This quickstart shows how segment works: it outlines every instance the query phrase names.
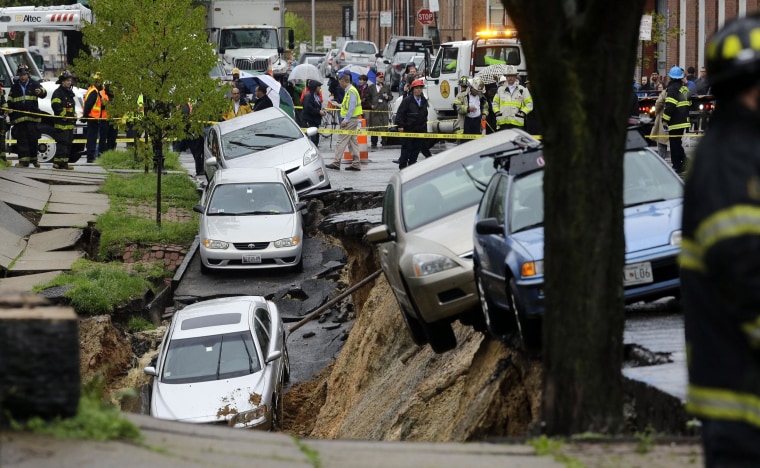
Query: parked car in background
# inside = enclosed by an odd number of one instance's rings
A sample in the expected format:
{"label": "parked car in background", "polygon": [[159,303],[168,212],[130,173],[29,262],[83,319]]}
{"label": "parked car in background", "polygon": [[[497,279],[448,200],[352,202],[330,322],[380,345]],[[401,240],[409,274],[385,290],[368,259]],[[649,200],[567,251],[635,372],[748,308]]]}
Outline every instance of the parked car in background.
{"label": "parked car in background", "polygon": [[273,107],[241,116],[227,121],[220,122],[212,126],[206,136],[204,144],[205,171],[207,179],[211,180],[215,171],[219,168],[261,168],[276,167],[282,169],[288,176],[298,192],[302,194],[317,189],[329,188],[330,184],[323,160],[318,150],[309,137],[317,133],[317,128],[308,128],[305,134],[290,116],[279,108]]}
{"label": "parked car in background", "polygon": [[413,52],[399,52],[393,56],[391,63],[387,64],[387,71],[386,76],[390,77],[391,90],[395,91],[399,89],[401,80],[408,64],[413,63],[415,64],[419,73],[423,72],[425,55],[419,55]]}
{"label": "parked car in background", "polygon": [[211,300],[192,304],[176,312],[165,334],[154,366],[144,367],[144,372],[153,377],[150,405],[150,415],[156,418],[192,423],[221,423],[238,428],[274,429],[281,427],[283,414],[283,388],[289,377],[289,362],[283,323],[276,304],[259,296],[238,296]]}
{"label": "parked car in background", "polygon": [[[473,258],[476,284],[487,329],[496,337],[518,330],[527,349],[540,347],[541,319],[544,312],[544,205],[543,190],[544,158],[539,148],[534,147],[527,151],[500,158],[501,167],[490,181],[477,211],[473,236],[474,250]],[[651,150],[636,130],[630,130],[624,158],[623,214],[625,238],[625,266],[622,272],[625,299],[627,303],[681,295],[677,258],[680,251],[683,182],[658,154]]]}
{"label": "parked car in background", "polygon": [[308,63],[317,67],[325,55],[321,53],[304,52],[299,58],[298,64]]}
{"label": "parked car in background", "polygon": [[334,65],[334,60],[338,52],[338,48],[332,49],[326,53],[320,65],[320,67],[323,77],[328,77],[334,74],[337,70]]}
{"label": "parked car in background", "polygon": [[367,41],[349,40],[344,42],[343,46],[339,49],[334,60],[334,69],[339,70],[348,65],[356,65],[368,67],[373,67],[375,60],[375,56],[378,52],[377,46],[373,42]]}
{"label": "parked car in background", "polygon": [[258,168],[254,169],[218,169],[206,188],[199,204],[193,209],[200,214],[199,229],[201,272],[205,274],[221,269],[256,269],[287,268],[299,272],[303,270],[303,226],[302,213],[305,208],[305,203],[300,202],[294,187],[283,171],[277,168]]}
{"label": "parked car in background", "polygon": [[451,323],[456,320],[472,324],[474,320],[482,320],[473,274],[472,255],[472,227],[476,207],[481,198],[483,189],[495,171],[493,161],[481,156],[498,151],[513,150],[516,144],[539,144],[523,130],[510,129],[463,144],[408,167],[392,175],[384,195],[381,225],[369,230],[366,235],[367,240],[377,246],[381,266],[394,294],[412,340],[419,345],[429,344],[439,354],[457,346]]}

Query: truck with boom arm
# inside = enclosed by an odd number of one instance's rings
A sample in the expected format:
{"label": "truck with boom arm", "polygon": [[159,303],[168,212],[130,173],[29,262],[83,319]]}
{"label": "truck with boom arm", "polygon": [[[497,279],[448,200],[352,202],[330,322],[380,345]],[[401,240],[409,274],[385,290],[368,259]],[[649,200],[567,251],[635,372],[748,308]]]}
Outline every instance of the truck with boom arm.
{"label": "truck with boom arm", "polygon": [[[31,31],[51,30],[55,31],[80,30],[85,22],[92,22],[92,11],[82,4],[44,7],[27,6],[0,8],[0,32]],[[51,162],[56,150],[56,144],[53,139],[54,131],[54,121],[51,103],[52,94],[58,85],[48,81],[43,81],[43,76],[28,50],[14,47],[0,47],[0,83],[6,97],[13,83],[18,65],[25,64],[29,69],[31,78],[40,82],[47,92],[47,97],[39,100],[40,111],[51,116],[42,118],[40,126],[41,137],[38,146],[38,162]],[[74,87],[77,115],[81,117],[85,90]],[[82,143],[74,143],[70,162],[76,162],[86,146]],[[82,138],[84,134],[84,125],[78,121],[75,130],[75,138]],[[12,126],[5,137],[10,141],[13,134]],[[14,145],[10,144],[7,148],[8,152],[15,152]]]}

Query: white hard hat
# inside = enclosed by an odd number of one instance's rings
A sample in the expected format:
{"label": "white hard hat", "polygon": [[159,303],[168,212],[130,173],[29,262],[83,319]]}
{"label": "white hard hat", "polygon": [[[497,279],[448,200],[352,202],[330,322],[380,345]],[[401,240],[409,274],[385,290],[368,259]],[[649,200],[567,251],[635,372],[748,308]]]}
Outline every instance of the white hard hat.
{"label": "white hard hat", "polygon": [[479,91],[482,91],[484,88],[484,84],[481,78],[479,77],[475,77],[470,80],[470,86],[474,88]]}
{"label": "white hard hat", "polygon": [[507,65],[505,75],[516,75],[518,74],[517,67],[513,65]]}
{"label": "white hard hat", "polygon": [[506,82],[506,76],[503,75],[499,77],[498,82],[500,84]]}

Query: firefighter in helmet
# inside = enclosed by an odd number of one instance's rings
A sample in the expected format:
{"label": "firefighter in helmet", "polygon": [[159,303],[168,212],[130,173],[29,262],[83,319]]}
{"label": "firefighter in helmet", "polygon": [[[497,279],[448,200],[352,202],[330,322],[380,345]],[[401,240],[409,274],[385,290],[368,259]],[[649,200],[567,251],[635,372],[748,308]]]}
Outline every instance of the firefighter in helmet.
{"label": "firefighter in helmet", "polygon": [[75,111],[75,96],[72,89],[73,75],[67,70],[62,72],[56,82],[60,86],[52,93],[51,105],[53,113],[56,118],[54,122],[56,149],[53,162],[53,168],[70,170],[74,169],[69,163],[69,156],[71,155],[75,124],[77,119]]}
{"label": "firefighter in helmet", "polygon": [[8,97],[8,105],[12,128],[12,133],[17,141],[16,145],[19,161],[15,166],[20,167],[26,167],[33,166],[39,169],[38,154],[38,141],[40,137],[40,132],[38,125],[41,121],[38,102],[38,98],[43,98],[47,96],[46,90],[36,81],[31,78],[29,67],[24,64],[20,64],[17,69],[18,78],[11,87]]}
{"label": "firefighter in helmet", "polygon": [[698,146],[686,177],[682,226],[681,283],[689,380],[686,409],[702,421],[702,436],[706,466],[757,466],[760,459],[760,296],[760,156],[760,54],[760,16],[747,16],[729,22],[712,37],[707,46],[707,76],[718,103],[710,125]]}

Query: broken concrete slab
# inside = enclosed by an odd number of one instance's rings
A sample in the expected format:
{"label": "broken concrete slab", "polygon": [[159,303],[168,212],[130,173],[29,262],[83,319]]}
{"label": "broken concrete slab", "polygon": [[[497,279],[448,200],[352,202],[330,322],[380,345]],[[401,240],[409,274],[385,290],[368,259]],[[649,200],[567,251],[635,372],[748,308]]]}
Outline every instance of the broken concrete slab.
{"label": "broken concrete slab", "polygon": [[48,201],[44,200],[40,200],[35,198],[31,198],[6,191],[0,190],[0,200],[14,207],[24,210],[28,210],[39,211],[43,210]]}
{"label": "broken concrete slab", "polygon": [[84,257],[84,252],[80,251],[66,251],[46,252],[34,251],[27,249],[25,253],[17,259],[13,266],[9,271],[16,272],[48,271],[61,270],[70,270],[73,263],[78,259]]}
{"label": "broken concrete slab", "polygon": [[8,180],[30,187],[36,188],[46,192],[50,192],[50,188],[49,184],[42,182],[26,177],[22,174],[11,171],[6,170],[4,171],[0,171],[0,178]]}
{"label": "broken concrete slab", "polygon": [[54,194],[57,192],[72,193],[80,193],[95,192],[101,188],[97,185],[51,185],[50,188],[51,193]]}
{"label": "broken concrete slab", "polygon": [[31,291],[34,286],[44,284],[50,281],[62,273],[61,271],[53,271],[49,272],[5,278],[0,279],[0,293],[21,292]]}
{"label": "broken concrete slab", "polygon": [[48,202],[55,203],[86,204],[95,205],[110,205],[109,198],[107,195],[98,193],[79,193],[71,192],[53,191]]}
{"label": "broken concrete slab", "polygon": [[50,193],[48,190],[35,187],[32,187],[17,183],[13,181],[5,179],[0,179],[0,191],[2,191],[42,201],[46,201],[50,198]]}
{"label": "broken concrete slab", "polygon": [[23,168],[14,168],[7,168],[12,173],[18,174],[35,180],[54,181],[52,182],[79,184],[99,184],[106,179],[106,173],[98,174],[80,172],[80,173],[56,171],[49,169]]}
{"label": "broken concrete slab", "polygon": [[40,220],[39,227],[87,227],[89,222],[95,222],[97,215],[91,214],[59,214],[45,213]]}
{"label": "broken concrete slab", "polygon": [[0,200],[0,219],[2,219],[3,228],[21,237],[25,236],[33,232],[36,228],[36,226],[25,218],[14,209],[9,206]]}
{"label": "broken concrete slab", "polygon": [[24,238],[0,226],[0,267],[7,269],[10,265],[24,250],[26,248],[27,242]]}
{"label": "broken concrete slab", "polygon": [[28,249],[43,252],[60,250],[74,247],[83,234],[82,229],[72,228],[64,228],[36,233],[31,235],[28,242]]}
{"label": "broken concrete slab", "polygon": [[49,203],[46,212],[49,213],[58,213],[81,214],[94,214],[99,215],[104,213],[110,209],[108,205],[73,204],[63,203]]}

